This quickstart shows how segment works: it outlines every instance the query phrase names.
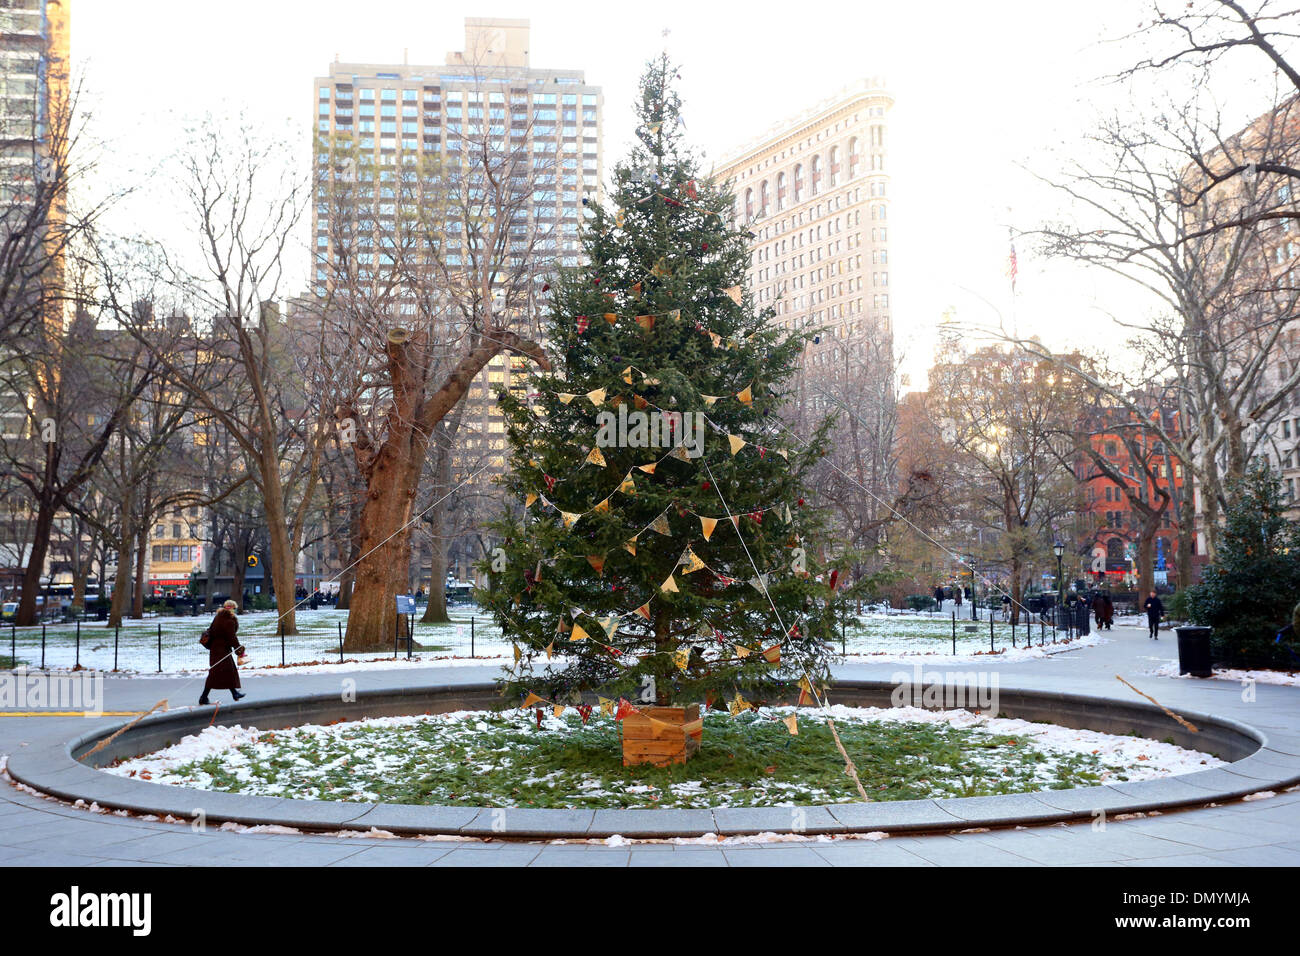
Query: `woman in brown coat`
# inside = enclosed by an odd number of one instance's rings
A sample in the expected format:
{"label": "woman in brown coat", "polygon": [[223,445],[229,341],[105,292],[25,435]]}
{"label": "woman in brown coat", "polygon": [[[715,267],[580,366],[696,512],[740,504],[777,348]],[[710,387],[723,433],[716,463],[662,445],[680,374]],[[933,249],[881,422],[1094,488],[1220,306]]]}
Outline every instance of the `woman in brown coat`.
{"label": "woman in brown coat", "polygon": [[206,632],[206,645],[209,651],[209,671],[199,704],[206,705],[210,703],[208,696],[210,689],[229,689],[236,702],[246,695],[239,690],[241,685],[236,665],[235,655],[242,655],[245,649],[237,640],[238,623],[235,602],[228,600],[217,613]]}

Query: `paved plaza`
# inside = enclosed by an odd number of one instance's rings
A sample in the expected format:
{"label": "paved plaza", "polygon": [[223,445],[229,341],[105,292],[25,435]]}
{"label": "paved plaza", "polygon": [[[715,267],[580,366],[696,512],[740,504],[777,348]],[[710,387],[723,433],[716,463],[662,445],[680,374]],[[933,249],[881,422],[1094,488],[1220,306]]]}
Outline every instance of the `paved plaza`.
{"label": "paved plaza", "polygon": [[[732,866],[755,865],[1002,865],[1239,866],[1300,864],[1300,787],[1265,798],[1108,821],[1100,828],[1088,822],[926,835],[897,835],[879,839],[807,839],[796,842],[630,843],[625,844],[396,839],[219,831],[215,826],[198,833],[189,825],[94,813],[25,792],[7,782],[0,789],[0,865],[47,866],[265,865],[269,866],[468,865],[667,865]],[[1002,687],[1067,692],[1129,700],[1137,697],[1114,677],[1122,676],[1167,706],[1237,720],[1278,739],[1300,739],[1300,687],[1256,685],[1253,701],[1243,700],[1242,685],[1228,681],[1159,679],[1143,674],[1176,657],[1176,639],[1172,633],[1152,643],[1139,628],[1118,627],[1107,644],[1041,660],[995,665]],[[353,678],[359,691],[398,686],[471,683],[492,679],[498,668],[489,666],[256,677],[245,682],[252,697],[332,693],[344,678]],[[106,679],[105,709],[116,711],[144,711],[164,697],[172,708],[193,705],[199,687],[192,679]],[[0,753],[7,755],[33,748],[58,748],[88,727],[85,717],[0,717]],[[837,668],[837,677],[885,680],[904,668],[894,663],[850,663]],[[942,658],[929,658],[926,665],[942,671]]]}

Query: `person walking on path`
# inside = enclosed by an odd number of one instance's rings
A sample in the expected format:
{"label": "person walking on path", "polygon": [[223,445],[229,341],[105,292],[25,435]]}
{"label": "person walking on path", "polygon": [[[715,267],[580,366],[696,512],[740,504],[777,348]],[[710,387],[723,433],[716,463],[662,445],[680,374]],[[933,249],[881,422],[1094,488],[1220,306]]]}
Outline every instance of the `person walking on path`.
{"label": "person walking on path", "polygon": [[1153,589],[1144,603],[1144,609],[1147,613],[1149,632],[1149,638],[1158,640],[1158,632],[1160,621],[1164,614],[1164,606]]}
{"label": "person walking on path", "polygon": [[940,586],[936,586],[934,589],[934,599],[936,603],[937,610],[942,611],[943,609],[944,595],[944,589]]}
{"label": "person walking on path", "polygon": [[208,695],[211,690],[231,690],[234,700],[238,701],[246,695],[239,690],[241,685],[234,655],[243,655],[245,649],[237,640],[238,622],[236,614],[237,605],[233,600],[227,600],[215,616],[200,642],[209,649],[209,672],[198,704],[207,706],[210,702]]}

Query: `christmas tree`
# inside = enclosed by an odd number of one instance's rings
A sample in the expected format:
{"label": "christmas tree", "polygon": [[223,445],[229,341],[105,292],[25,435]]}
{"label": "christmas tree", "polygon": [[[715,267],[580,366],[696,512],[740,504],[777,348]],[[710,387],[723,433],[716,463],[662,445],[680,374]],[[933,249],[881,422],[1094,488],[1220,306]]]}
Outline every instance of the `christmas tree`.
{"label": "christmas tree", "polygon": [[810,332],[791,332],[773,321],[772,309],[757,311],[742,290],[752,235],[731,222],[733,197],[705,176],[683,145],[679,99],[670,86],[676,72],[665,56],[649,64],[640,84],[638,148],[614,169],[615,192],[604,208],[591,204],[582,238],[586,265],[562,270],[554,280],[547,335],[554,371],[529,377],[526,393],[500,393],[512,461],[503,485],[522,508],[493,527],[504,544],[483,566],[491,585],[479,595],[517,650],[505,693],[525,704],[575,704],[596,694],[608,712],[637,704],[725,706],[736,712],[767,700],[812,698],[828,678],[828,642],[839,634],[833,575],[814,552],[825,543],[820,517],[809,501],[803,480],[825,449],[825,425],[801,442],[791,438],[777,418],[782,395]]}

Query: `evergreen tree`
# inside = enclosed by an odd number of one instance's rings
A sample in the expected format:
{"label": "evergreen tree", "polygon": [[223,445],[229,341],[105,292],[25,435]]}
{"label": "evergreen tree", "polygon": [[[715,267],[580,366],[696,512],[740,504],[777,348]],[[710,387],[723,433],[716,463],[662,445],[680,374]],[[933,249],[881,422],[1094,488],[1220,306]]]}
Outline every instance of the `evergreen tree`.
{"label": "evergreen tree", "polygon": [[1275,642],[1277,632],[1289,623],[1300,599],[1300,524],[1286,518],[1279,480],[1263,466],[1255,468],[1235,487],[1234,504],[1227,510],[1217,561],[1205,569],[1200,583],[1187,590],[1186,607],[1193,622],[1213,627],[1212,641],[1218,658],[1236,666],[1295,667],[1295,647]]}
{"label": "evergreen tree", "polygon": [[681,142],[680,101],[671,86],[675,71],[665,56],[649,64],[641,82],[638,137],[643,144],[613,171],[616,186],[609,209],[591,206],[582,237],[585,265],[563,269],[555,280],[546,340],[555,359],[553,373],[529,376],[526,394],[501,392],[512,464],[503,484],[524,509],[496,524],[503,551],[483,564],[491,585],[480,596],[523,656],[505,687],[506,695],[575,704],[583,692],[656,704],[711,703],[736,707],[821,686],[829,676],[827,641],[838,638],[838,609],[829,577],[813,552],[824,545],[822,518],[807,501],[804,479],[825,448],[827,422],[803,445],[788,437],[776,414],[809,332],[788,332],[741,295],[752,235],[731,223],[733,196],[706,177]]}

